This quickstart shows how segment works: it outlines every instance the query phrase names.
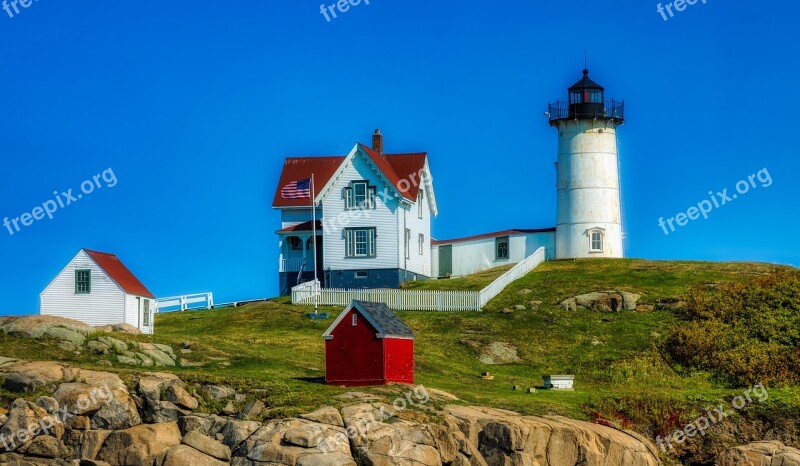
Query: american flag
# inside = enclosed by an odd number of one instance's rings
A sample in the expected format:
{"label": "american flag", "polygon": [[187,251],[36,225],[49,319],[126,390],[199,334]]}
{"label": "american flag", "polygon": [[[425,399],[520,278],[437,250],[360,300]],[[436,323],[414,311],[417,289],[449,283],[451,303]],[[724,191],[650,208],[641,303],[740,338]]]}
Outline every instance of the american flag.
{"label": "american flag", "polygon": [[285,199],[296,199],[311,198],[311,194],[310,189],[311,179],[309,178],[290,182],[281,189],[281,196]]}

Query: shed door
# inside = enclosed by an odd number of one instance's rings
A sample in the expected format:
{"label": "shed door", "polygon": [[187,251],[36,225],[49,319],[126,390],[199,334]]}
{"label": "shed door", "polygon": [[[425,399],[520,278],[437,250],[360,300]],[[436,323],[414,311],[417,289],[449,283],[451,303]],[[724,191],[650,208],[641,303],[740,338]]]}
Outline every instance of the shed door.
{"label": "shed door", "polygon": [[452,245],[448,245],[444,246],[439,246],[439,277],[445,277],[451,275],[453,270],[452,265]]}

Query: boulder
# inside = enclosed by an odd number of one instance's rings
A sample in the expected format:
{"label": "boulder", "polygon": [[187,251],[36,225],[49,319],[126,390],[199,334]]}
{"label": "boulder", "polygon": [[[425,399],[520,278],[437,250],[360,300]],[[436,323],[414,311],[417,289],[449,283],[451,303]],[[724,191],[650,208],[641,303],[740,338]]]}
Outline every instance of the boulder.
{"label": "boulder", "polygon": [[[34,404],[22,399],[18,399],[13,402],[11,409],[8,414],[8,418],[0,430],[0,437],[4,440],[3,447],[8,451],[15,451],[39,435],[46,435],[50,434],[60,437],[63,433],[63,427],[57,422],[43,409]],[[42,426],[48,427],[43,433]]]}
{"label": "boulder", "polygon": [[[469,446],[458,429],[449,429],[439,421],[419,422],[397,418],[392,418],[391,422],[384,422],[387,414],[393,411],[392,407],[379,404],[359,404],[343,407],[343,417],[357,455],[364,459],[366,464],[381,465],[412,464],[423,466],[439,466],[443,464],[464,464],[468,459]],[[485,465],[476,456],[477,464]],[[415,416],[410,409],[407,415]]]}
{"label": "boulder", "polygon": [[171,367],[176,365],[175,361],[169,354],[162,351],[158,349],[147,349],[142,351],[146,356],[152,360],[156,367],[170,366]]}
{"label": "boulder", "polygon": [[718,456],[716,462],[716,466],[800,466],[800,450],[788,447],[782,443],[777,441],[766,441],[762,442],[756,442],[746,445],[727,449]]}
{"label": "boulder", "polygon": [[95,333],[95,329],[85,323],[70,319],[60,317],[40,315],[29,315],[31,316],[9,317],[4,317],[0,323],[0,330],[8,335],[29,338],[41,338],[49,329],[57,327],[63,328],[87,336]]}
{"label": "boulder", "polygon": [[492,342],[483,349],[483,353],[480,355],[479,359],[481,363],[489,365],[498,365],[518,362],[521,360],[515,347],[509,343],[503,342]]}
{"label": "boulder", "polygon": [[181,436],[177,423],[163,423],[159,424],[143,424],[110,433],[103,443],[97,456],[99,460],[108,462],[111,466],[134,465],[144,465],[151,464],[160,453],[170,448],[180,444]]}
{"label": "boulder", "polygon": [[166,400],[172,402],[180,407],[195,411],[199,405],[198,401],[180,384],[173,383],[167,386],[165,393]]}
{"label": "boulder", "polygon": [[212,401],[218,401],[232,398],[236,395],[236,391],[229,387],[217,385],[207,385],[202,387],[201,392],[205,397]]}
{"label": "boulder", "polygon": [[140,361],[134,357],[134,358],[122,355],[117,355],[117,361],[122,364],[134,366],[137,366],[141,364],[141,361]]}
{"label": "boulder", "polygon": [[266,406],[262,401],[256,399],[247,404],[242,411],[243,416],[248,419],[254,419],[265,410]]}
{"label": "boulder", "polygon": [[113,350],[113,352],[120,354],[125,353],[128,349],[127,344],[121,340],[112,337],[106,336],[101,336],[96,340],[106,345]]}
{"label": "boulder", "polygon": [[655,446],[638,435],[601,425],[554,416],[543,417],[525,416],[509,411],[480,407],[448,406],[444,409],[464,435],[480,452],[488,464],[531,464],[543,466],[570,465],[579,464],[587,466],[615,465],[620,466],[656,466],[660,464]]}
{"label": "boulder", "polygon": [[320,423],[338,427],[344,427],[344,422],[342,416],[336,408],[330,407],[324,407],[307,414],[303,414],[298,417]]}
{"label": "boulder", "polygon": [[260,422],[250,421],[243,421],[229,420],[221,430],[219,433],[223,436],[222,442],[230,448],[235,449],[261,427]]}
{"label": "boulder", "polygon": [[229,447],[215,440],[196,431],[193,431],[185,435],[182,440],[182,444],[189,446],[200,452],[219,460],[229,462],[231,458],[231,451]]}
{"label": "boulder", "polygon": [[199,413],[181,417],[178,422],[182,433],[185,435],[193,431],[196,431],[201,434],[211,437],[215,437],[228,423],[228,419],[212,414]]}
{"label": "boulder", "polygon": [[68,447],[61,441],[49,435],[41,435],[19,450],[23,455],[37,457],[54,459],[59,458],[68,458],[72,456],[73,452],[72,448]]}
{"label": "boulder", "polygon": [[54,398],[45,396],[41,396],[36,400],[35,404],[45,410],[49,415],[54,413],[59,410],[59,405],[58,401]]}
{"label": "boulder", "polygon": [[54,394],[60,405],[67,408],[68,412],[78,415],[86,415],[91,417],[91,428],[113,430],[129,428],[141,422],[135,402],[128,391],[126,386],[118,375],[104,372],[68,368],[64,370],[65,380],[74,382],[61,384]]}
{"label": "boulder", "polygon": [[159,454],[155,459],[154,466],[225,466],[229,464],[228,462],[223,462],[202,453],[191,447],[184,445],[179,445],[168,449]]}
{"label": "boulder", "polygon": [[107,345],[99,340],[93,340],[86,344],[86,346],[91,354],[107,354],[111,352],[111,346]]}
{"label": "boulder", "polygon": [[302,419],[284,419],[271,421],[261,427],[242,443],[234,452],[234,456],[243,457],[248,463],[239,462],[239,464],[302,465],[330,465],[355,466],[345,429]]}
{"label": "boulder", "polygon": [[579,309],[585,309],[604,312],[617,312],[623,310],[627,310],[631,311],[636,310],[639,299],[641,299],[641,295],[629,292],[621,291],[603,291],[583,294],[565,300],[560,303],[560,307],[565,310],[572,311]]}
{"label": "boulder", "polygon": [[15,392],[32,392],[43,389],[48,390],[54,387],[64,379],[64,365],[52,362],[38,361],[31,362],[18,362],[5,367],[4,370],[9,371],[6,375],[4,385],[7,390]]}
{"label": "boulder", "polygon": [[97,456],[105,441],[111,433],[111,431],[105,430],[89,430],[91,431],[80,432],[76,448],[79,458],[93,460],[97,458]]}
{"label": "boulder", "polygon": [[43,336],[63,341],[69,342],[76,346],[80,346],[84,344],[86,337],[84,334],[62,327],[51,327],[43,332]]}

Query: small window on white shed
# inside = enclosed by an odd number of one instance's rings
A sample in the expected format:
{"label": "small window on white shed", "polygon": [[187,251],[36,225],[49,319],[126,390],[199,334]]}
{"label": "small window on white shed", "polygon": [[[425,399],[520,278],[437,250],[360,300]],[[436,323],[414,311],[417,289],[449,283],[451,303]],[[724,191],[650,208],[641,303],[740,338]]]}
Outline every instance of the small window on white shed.
{"label": "small window on white shed", "polygon": [[91,270],[76,270],[75,275],[75,294],[87,294],[91,293]]}
{"label": "small window on white shed", "polygon": [[353,313],[352,316],[352,326],[357,326],[358,322],[358,315],[357,313]]}

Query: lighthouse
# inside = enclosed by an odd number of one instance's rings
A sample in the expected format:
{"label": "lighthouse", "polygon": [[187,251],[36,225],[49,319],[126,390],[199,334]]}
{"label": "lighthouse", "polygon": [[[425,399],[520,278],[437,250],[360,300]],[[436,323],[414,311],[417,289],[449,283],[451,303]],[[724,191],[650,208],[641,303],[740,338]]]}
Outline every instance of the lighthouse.
{"label": "lighthouse", "polygon": [[557,221],[555,237],[555,259],[594,258],[624,258],[622,228],[617,129],[624,121],[624,101],[605,100],[605,89],[589,77],[589,71],[584,69],[582,79],[568,89],[568,101],[549,104],[549,124],[558,130],[557,183]]}

